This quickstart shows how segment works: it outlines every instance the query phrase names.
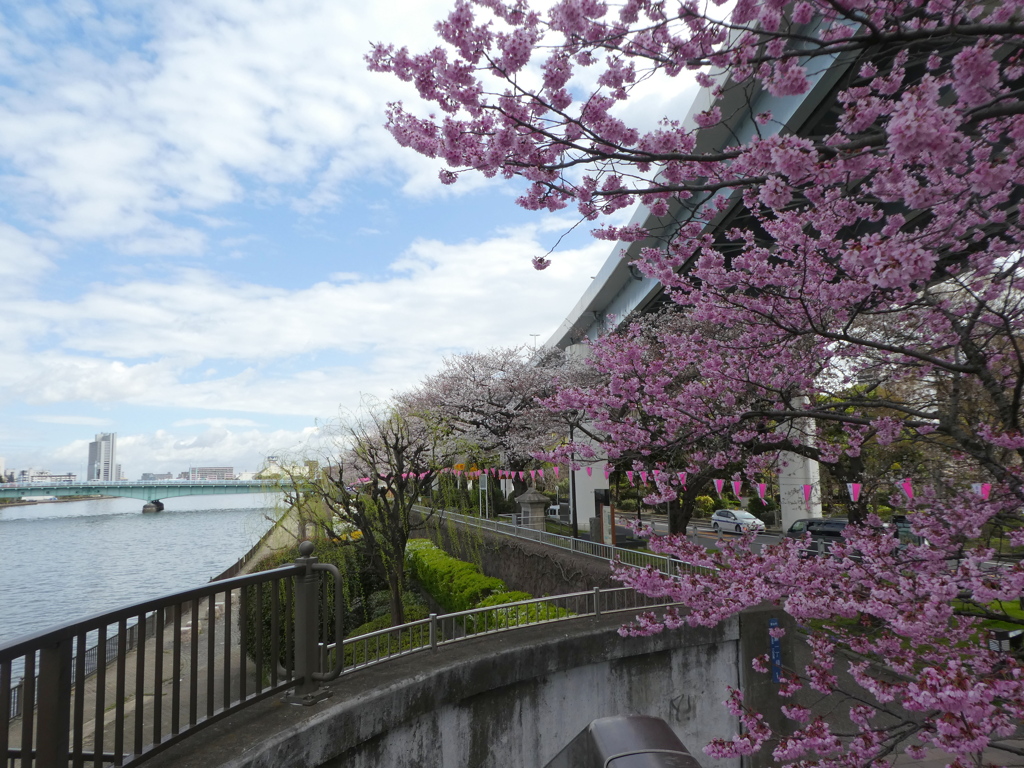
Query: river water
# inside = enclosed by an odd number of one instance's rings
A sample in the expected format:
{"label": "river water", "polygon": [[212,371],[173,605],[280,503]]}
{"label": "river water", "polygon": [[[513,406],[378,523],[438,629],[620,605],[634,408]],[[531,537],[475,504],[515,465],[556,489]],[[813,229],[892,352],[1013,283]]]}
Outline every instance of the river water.
{"label": "river water", "polygon": [[164,500],[165,510],[154,514],[142,514],[142,500],[117,498],[0,507],[0,644],[37,631],[164,594],[201,586],[228,568],[247,552],[268,528],[277,496],[261,494],[241,494],[182,497]]}

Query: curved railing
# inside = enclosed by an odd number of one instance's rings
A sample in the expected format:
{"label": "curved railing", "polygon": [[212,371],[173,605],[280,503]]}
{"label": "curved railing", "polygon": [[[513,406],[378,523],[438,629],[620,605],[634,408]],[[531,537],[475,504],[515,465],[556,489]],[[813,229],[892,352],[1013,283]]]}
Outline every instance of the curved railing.
{"label": "curved railing", "polygon": [[[0,752],[10,766],[45,768],[136,764],[203,727],[262,698],[296,685],[298,679],[291,613],[298,599],[297,586],[308,570],[297,564],[278,569],[221,581],[114,610],[0,645]],[[271,632],[266,640],[249,625],[250,602],[260,604],[269,599]],[[12,686],[12,677],[21,674],[21,682]]]}
{"label": "curved railing", "polygon": [[435,510],[429,507],[417,506],[416,510],[425,515],[430,515],[439,520],[448,520],[470,527],[497,533],[504,536],[534,541],[553,547],[586,556],[641,568],[650,566],[668,575],[677,575],[681,573],[702,573],[709,569],[667,556],[609,545],[513,524],[494,519],[477,517],[446,510]]}
{"label": "curved railing", "polygon": [[[293,689],[286,700],[310,705],[325,694],[319,682],[371,665],[483,635],[619,611],[641,610],[666,603],[623,588],[589,590],[440,615],[348,639],[337,645],[340,606],[331,605],[323,569],[333,572],[335,596],[340,594],[336,570],[307,556],[279,569],[228,579],[111,611],[0,645],[0,751],[10,768],[68,768],[139,765],[158,752],[218,720],[268,696]],[[313,546],[304,542],[303,555],[309,555]],[[20,673],[22,681],[12,687],[12,679]]]}

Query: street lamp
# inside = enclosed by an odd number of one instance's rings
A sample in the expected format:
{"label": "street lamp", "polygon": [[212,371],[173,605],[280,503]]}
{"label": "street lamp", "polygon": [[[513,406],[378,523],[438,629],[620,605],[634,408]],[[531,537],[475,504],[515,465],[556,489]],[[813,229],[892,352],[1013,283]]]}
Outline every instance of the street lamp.
{"label": "street lamp", "polygon": [[537,337],[541,334],[534,333],[529,335],[534,338],[533,339],[533,348],[535,352],[537,348]]}

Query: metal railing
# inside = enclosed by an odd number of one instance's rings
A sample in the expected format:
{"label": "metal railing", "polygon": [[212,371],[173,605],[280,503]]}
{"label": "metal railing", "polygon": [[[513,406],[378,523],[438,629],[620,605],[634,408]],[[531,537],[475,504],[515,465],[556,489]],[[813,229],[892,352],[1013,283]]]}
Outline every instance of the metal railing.
{"label": "metal railing", "polygon": [[[671,604],[667,598],[650,598],[627,587],[606,589],[596,588],[592,590],[528,600],[440,615],[432,613],[428,618],[343,640],[344,673],[353,670],[486,634],[513,630],[550,622],[568,620],[617,612],[641,610]],[[333,659],[337,649],[334,643],[323,646],[323,652]]]}
{"label": "metal railing", "polygon": [[[696,566],[671,557],[624,548],[516,525],[493,519],[476,517],[447,510],[437,510],[432,512],[438,520],[448,520],[467,526],[498,533],[505,536],[538,542],[546,545],[591,557],[637,567],[651,566],[668,575],[677,575],[683,573],[705,573],[708,569],[701,566]],[[418,506],[414,508],[423,514],[430,514],[432,510],[428,507]]]}
{"label": "metal railing", "polygon": [[[0,754],[11,768],[73,768],[139,765],[154,754],[218,720],[268,696],[291,689],[286,701],[311,705],[331,693],[319,683],[357,669],[485,634],[619,611],[634,611],[669,604],[666,598],[649,598],[625,587],[584,591],[438,615],[342,641],[341,576],[335,566],[317,563],[311,542],[303,542],[294,565],[226,580],[108,612],[0,646]],[[12,670],[24,669],[22,682],[12,687]],[[615,555],[615,548],[593,545],[595,552]],[[320,578],[322,570],[333,575],[333,597],[330,583]]]}
{"label": "metal railing", "polygon": [[[296,564],[270,571],[224,580],[98,615],[0,646],[0,754],[10,768],[74,768],[135,765],[193,732],[266,696],[292,687],[299,702],[314,700],[319,681],[337,676],[341,668],[317,667],[317,647],[340,636],[342,611],[334,610],[333,634],[329,622],[328,587],[318,573],[327,569],[334,577],[334,596],[340,596],[340,575],[334,566],[317,563],[309,542],[303,542]],[[12,671],[23,669],[23,680],[12,687]]]}

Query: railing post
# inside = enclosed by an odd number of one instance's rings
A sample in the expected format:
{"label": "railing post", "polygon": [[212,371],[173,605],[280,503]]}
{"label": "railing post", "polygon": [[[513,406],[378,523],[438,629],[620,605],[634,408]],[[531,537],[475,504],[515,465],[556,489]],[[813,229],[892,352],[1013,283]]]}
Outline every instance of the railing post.
{"label": "railing post", "polygon": [[595,616],[601,616],[600,599],[600,587],[594,587],[594,601],[595,611],[594,609]]}
{"label": "railing post", "polygon": [[429,629],[429,637],[431,649],[436,651],[437,647],[437,614],[432,612],[429,616],[430,620]]}
{"label": "railing post", "polygon": [[37,768],[67,768],[69,756],[70,705],[71,701],[72,638],[68,638],[52,646],[40,649],[39,660],[40,668],[36,696],[38,704],[37,719]]}
{"label": "railing post", "polygon": [[330,695],[330,691],[320,687],[318,682],[313,677],[318,656],[317,614],[318,610],[318,587],[319,579],[312,567],[319,559],[312,555],[314,548],[313,542],[306,540],[299,545],[300,556],[295,560],[295,564],[305,569],[296,579],[295,600],[295,620],[294,631],[296,676],[298,681],[294,689],[283,699],[287,702],[309,705],[317,703]]}

